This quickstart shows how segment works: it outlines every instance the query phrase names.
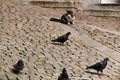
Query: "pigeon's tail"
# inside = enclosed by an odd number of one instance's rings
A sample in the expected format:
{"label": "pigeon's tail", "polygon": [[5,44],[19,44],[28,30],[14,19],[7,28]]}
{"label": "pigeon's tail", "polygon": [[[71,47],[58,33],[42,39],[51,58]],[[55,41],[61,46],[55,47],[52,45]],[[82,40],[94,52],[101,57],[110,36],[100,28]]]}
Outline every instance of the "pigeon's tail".
{"label": "pigeon's tail", "polygon": [[56,42],[56,40],[52,40],[52,42]]}

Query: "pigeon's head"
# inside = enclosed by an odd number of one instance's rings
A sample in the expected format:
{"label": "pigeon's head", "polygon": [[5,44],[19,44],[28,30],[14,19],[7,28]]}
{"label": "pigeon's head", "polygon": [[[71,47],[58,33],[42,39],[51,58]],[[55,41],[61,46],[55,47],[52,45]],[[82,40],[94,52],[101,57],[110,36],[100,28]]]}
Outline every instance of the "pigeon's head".
{"label": "pigeon's head", "polygon": [[23,60],[21,59],[19,59],[17,63],[19,66],[19,64],[23,64]]}
{"label": "pigeon's head", "polygon": [[67,32],[67,35],[70,35],[71,33],[72,32]]}
{"label": "pigeon's head", "polygon": [[109,58],[105,58],[104,61],[109,61]]}
{"label": "pigeon's head", "polygon": [[63,68],[62,73],[66,73],[67,72],[65,68]]}

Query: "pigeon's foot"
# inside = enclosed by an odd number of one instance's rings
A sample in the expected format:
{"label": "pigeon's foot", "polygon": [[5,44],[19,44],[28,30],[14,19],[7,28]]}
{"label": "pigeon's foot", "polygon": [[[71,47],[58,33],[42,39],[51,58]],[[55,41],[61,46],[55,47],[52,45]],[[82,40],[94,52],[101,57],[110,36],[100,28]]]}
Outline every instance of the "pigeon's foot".
{"label": "pigeon's foot", "polygon": [[64,43],[61,43],[62,46],[64,46]]}
{"label": "pigeon's foot", "polygon": [[99,78],[101,79],[102,76],[109,76],[107,75],[102,73],[98,73]]}

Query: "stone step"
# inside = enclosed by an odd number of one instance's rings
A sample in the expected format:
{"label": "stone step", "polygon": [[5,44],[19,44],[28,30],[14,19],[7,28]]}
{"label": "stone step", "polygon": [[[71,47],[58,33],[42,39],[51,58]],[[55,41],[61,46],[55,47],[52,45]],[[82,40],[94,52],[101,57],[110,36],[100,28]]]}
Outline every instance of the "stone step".
{"label": "stone step", "polygon": [[100,17],[107,17],[120,18],[120,11],[109,11],[105,10],[107,11],[101,10],[81,10],[83,11],[79,10],[78,10],[81,15],[95,16]]}
{"label": "stone step", "polygon": [[65,7],[70,8],[81,8],[81,4],[80,1],[63,1],[65,0],[59,1],[50,1],[52,0],[46,1],[41,1],[43,0],[39,1],[30,1],[30,3],[34,5],[38,5],[42,7],[51,8],[67,8]]}
{"label": "stone step", "polygon": [[66,29],[66,31],[71,31],[72,35],[74,36],[78,36],[77,39],[81,40],[83,43],[92,48],[96,50],[102,55],[108,56],[109,57],[119,62],[120,62],[120,57],[119,59],[120,53],[118,52],[117,52],[114,50],[110,48],[105,46],[106,45],[103,45],[100,43],[96,41],[84,34],[82,34],[77,31],[73,28],[68,26],[64,27],[66,26],[63,26],[64,29]]}
{"label": "stone step", "polygon": [[36,1],[43,2],[41,1],[48,2],[81,2],[81,0],[17,0],[20,1]]}

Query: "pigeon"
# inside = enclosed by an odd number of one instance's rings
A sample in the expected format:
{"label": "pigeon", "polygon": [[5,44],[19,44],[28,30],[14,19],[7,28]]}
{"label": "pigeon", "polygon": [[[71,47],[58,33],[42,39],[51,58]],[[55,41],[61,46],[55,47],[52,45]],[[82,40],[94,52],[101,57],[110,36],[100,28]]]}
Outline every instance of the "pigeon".
{"label": "pigeon", "polygon": [[95,64],[91,66],[89,66],[85,69],[93,69],[97,71],[98,74],[99,70],[102,74],[103,72],[103,68],[104,70],[107,65],[108,60],[109,62],[109,58],[105,58],[104,60]]}
{"label": "pigeon", "polygon": [[58,80],[70,80],[70,79],[65,68],[63,68],[62,72],[58,78]]}
{"label": "pigeon", "polygon": [[20,61],[19,59],[17,63],[13,65],[15,71],[20,72],[21,69],[22,71],[24,67],[24,63],[22,59],[20,59]]}
{"label": "pigeon", "polygon": [[63,44],[64,44],[64,42],[68,40],[68,36],[72,33],[71,32],[67,32],[66,34],[60,36],[56,39],[52,40],[52,42],[59,42]]}

